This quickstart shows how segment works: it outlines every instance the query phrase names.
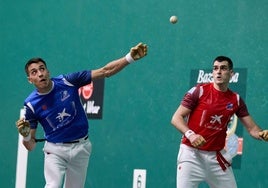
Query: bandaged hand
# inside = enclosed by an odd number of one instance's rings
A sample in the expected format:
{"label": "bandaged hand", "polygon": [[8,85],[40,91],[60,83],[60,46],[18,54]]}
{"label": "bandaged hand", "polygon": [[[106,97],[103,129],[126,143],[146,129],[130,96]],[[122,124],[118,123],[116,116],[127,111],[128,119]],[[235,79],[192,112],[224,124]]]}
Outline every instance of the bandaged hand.
{"label": "bandaged hand", "polygon": [[19,119],[16,123],[17,129],[18,127],[18,131],[23,137],[27,137],[30,133],[30,125],[29,121],[28,121],[24,119]]}
{"label": "bandaged hand", "polygon": [[147,45],[142,43],[137,44],[134,48],[133,46],[130,50],[130,53],[131,57],[135,60],[141,59],[143,57],[147,55]]}
{"label": "bandaged hand", "polygon": [[193,135],[189,136],[189,138],[188,138],[192,145],[192,146],[197,147],[195,148],[202,147],[206,142],[206,141],[201,135],[197,134],[191,134]]}
{"label": "bandaged hand", "polygon": [[259,134],[259,135],[263,140],[268,141],[268,130],[262,130],[264,131],[260,131]]}

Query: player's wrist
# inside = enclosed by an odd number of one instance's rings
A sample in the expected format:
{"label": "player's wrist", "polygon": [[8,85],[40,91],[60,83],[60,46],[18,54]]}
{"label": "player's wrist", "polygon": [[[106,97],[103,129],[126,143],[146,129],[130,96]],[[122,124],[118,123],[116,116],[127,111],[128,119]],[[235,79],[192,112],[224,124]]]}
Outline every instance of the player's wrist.
{"label": "player's wrist", "polygon": [[23,141],[29,142],[31,139],[31,134],[29,134],[25,137],[23,137]]}
{"label": "player's wrist", "polygon": [[127,61],[127,62],[131,64],[131,63],[135,62],[135,61],[131,55],[130,51],[125,57]]}
{"label": "player's wrist", "polygon": [[184,136],[188,139],[189,139],[191,135],[195,134],[196,133],[192,130],[191,129],[187,130],[184,134]]}

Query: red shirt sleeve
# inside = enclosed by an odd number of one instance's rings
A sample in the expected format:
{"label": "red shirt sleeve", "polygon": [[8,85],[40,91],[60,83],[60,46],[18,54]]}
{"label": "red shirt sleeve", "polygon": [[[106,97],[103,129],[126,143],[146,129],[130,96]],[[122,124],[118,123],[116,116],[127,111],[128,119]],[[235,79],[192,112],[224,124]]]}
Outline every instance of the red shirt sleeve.
{"label": "red shirt sleeve", "polygon": [[246,105],[243,99],[240,97],[239,100],[239,105],[238,109],[236,113],[237,117],[244,117],[249,115],[249,113]]}
{"label": "red shirt sleeve", "polygon": [[198,86],[191,88],[184,96],[183,100],[181,101],[181,105],[191,110],[192,110],[197,106],[199,97],[200,89],[200,87]]}

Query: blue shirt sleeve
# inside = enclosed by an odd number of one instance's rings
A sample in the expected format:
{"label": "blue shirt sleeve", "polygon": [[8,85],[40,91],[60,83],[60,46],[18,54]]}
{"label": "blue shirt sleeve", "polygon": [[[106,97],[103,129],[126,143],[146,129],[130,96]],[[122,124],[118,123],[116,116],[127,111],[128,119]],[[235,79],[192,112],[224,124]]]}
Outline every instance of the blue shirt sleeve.
{"label": "blue shirt sleeve", "polygon": [[81,71],[73,73],[67,74],[66,74],[63,76],[67,81],[76,86],[81,87],[91,83],[92,79],[91,81],[91,70],[84,70],[86,71]]}
{"label": "blue shirt sleeve", "polygon": [[36,129],[38,124],[38,122],[33,112],[28,105],[29,104],[24,103],[25,115],[25,120],[29,121],[31,129]]}

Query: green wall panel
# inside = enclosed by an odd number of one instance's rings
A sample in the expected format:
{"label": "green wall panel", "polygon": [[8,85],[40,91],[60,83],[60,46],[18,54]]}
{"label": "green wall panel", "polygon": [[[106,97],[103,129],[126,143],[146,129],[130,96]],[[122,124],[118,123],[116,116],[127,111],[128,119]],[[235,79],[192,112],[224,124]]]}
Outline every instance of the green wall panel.
{"label": "green wall panel", "polygon": [[[266,78],[268,65],[268,4],[266,0],[251,1],[247,0],[187,0],[149,0],[145,1],[137,0],[128,1],[124,0],[103,1],[89,0],[66,1],[40,0],[0,0],[0,35],[1,39],[0,52],[1,60],[0,79],[1,99],[0,128],[1,145],[0,166],[0,179],[1,187],[15,187],[18,134],[15,125],[24,99],[33,88],[28,84],[24,71],[24,63],[33,56],[41,56],[46,60],[52,76],[77,70],[98,68],[106,63],[127,53],[130,47],[141,41],[149,45],[149,55],[142,60],[129,66],[119,74],[105,80],[103,120],[90,120],[90,138],[93,144],[93,149],[85,187],[102,188],[123,188],[132,187],[133,169],[147,169],[147,188],[175,187],[176,167],[176,159],[181,135],[170,125],[170,120],[182,97],[189,87],[191,69],[209,69],[214,56],[225,55],[232,57],[236,67],[247,68],[248,72],[246,99],[250,113],[262,127],[268,128],[266,118],[268,103]],[[268,187],[268,178],[267,164],[268,144],[252,139],[245,131],[243,154],[240,169],[234,169],[238,187],[253,187],[264,188]],[[42,143],[35,150],[29,153],[27,184],[27,188],[44,187]],[[170,15],[177,15],[180,21],[176,24],[169,24]],[[199,187],[208,187],[204,183]]]}

